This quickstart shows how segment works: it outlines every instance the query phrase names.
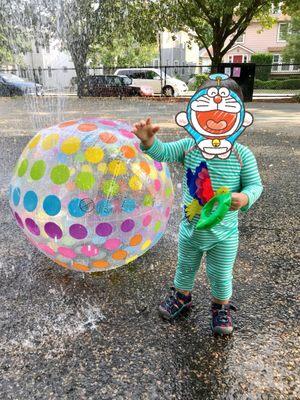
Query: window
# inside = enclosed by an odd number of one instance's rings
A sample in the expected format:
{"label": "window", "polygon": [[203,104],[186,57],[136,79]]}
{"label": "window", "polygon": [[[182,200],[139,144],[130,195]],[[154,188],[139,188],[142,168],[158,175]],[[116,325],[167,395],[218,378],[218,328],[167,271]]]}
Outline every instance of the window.
{"label": "window", "polygon": [[51,78],[52,76],[52,70],[50,66],[48,68],[48,77]]}
{"label": "window", "polygon": [[154,59],[153,61],[153,65],[154,67],[158,67],[159,65],[159,59]]}
{"label": "window", "polygon": [[35,42],[36,53],[39,53],[39,46],[38,42]]}
{"label": "window", "polygon": [[229,55],[228,60],[229,58],[229,63],[232,63],[233,59],[233,56],[231,55]]}
{"label": "window", "polygon": [[244,43],[245,39],[245,33],[244,33],[238,37],[235,42],[236,43]]}
{"label": "window", "polygon": [[38,72],[41,77],[42,75],[42,69],[39,65],[38,70]]}
{"label": "window", "polygon": [[248,56],[247,55],[243,55],[243,62],[246,63],[248,62]]}
{"label": "window", "polygon": [[160,79],[159,75],[154,71],[146,71],[145,74],[145,78],[148,79]]}
{"label": "window", "polygon": [[288,33],[289,25],[288,23],[279,23],[278,25],[277,42],[284,42],[286,41],[286,37]]}
{"label": "window", "polygon": [[[278,54],[274,54],[273,57],[272,64],[279,64],[280,62],[280,55]],[[278,71],[278,67],[280,66],[277,65],[273,65],[272,67],[272,71]]]}
{"label": "window", "polygon": [[274,14],[280,14],[282,13],[281,8],[282,3],[280,1],[280,3],[276,5],[272,4],[271,9],[271,13]]}

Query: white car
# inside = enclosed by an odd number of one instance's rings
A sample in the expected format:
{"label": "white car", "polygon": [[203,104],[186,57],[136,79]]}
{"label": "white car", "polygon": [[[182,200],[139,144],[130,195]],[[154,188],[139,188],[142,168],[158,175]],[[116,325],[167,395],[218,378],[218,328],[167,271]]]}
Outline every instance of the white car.
{"label": "white car", "polygon": [[189,90],[185,82],[175,78],[173,78],[158,69],[154,68],[125,68],[116,70],[115,75],[125,75],[133,80],[132,84],[139,87],[146,86],[151,87],[155,93],[162,93],[166,96],[175,96],[182,95]]}

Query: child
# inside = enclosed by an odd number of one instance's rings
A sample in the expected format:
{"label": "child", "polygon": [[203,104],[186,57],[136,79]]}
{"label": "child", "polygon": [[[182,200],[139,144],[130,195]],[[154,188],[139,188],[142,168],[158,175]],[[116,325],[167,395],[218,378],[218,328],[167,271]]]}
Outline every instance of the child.
{"label": "child", "polygon": [[[159,125],[153,125],[149,117],[147,120],[134,124],[133,132],[141,141],[141,149],[155,160],[163,162],[180,162],[184,165],[183,192],[184,215],[180,224],[178,252],[178,263],[174,280],[174,286],[171,292],[159,306],[159,311],[162,317],[171,320],[192,306],[191,294],[194,284],[195,276],[200,266],[202,256],[206,252],[206,271],[211,288],[212,300],[212,333],[221,335],[232,334],[233,326],[230,310],[236,311],[235,307],[230,303],[232,292],[232,272],[238,249],[238,210],[247,211],[262,194],[262,186],[255,158],[251,151],[246,147],[240,144],[234,143],[231,150],[224,156],[213,156],[207,147],[202,147],[191,138],[187,137],[178,141],[167,143],[161,142],[155,135],[159,129]],[[231,109],[241,110],[241,106],[234,102],[240,102],[243,108],[241,88],[231,79],[227,77],[219,87],[215,88],[216,82],[212,79],[206,81],[201,87],[197,93],[204,88],[209,88],[210,92],[203,97],[203,106],[207,103],[210,119],[205,124],[205,129],[212,134],[205,137],[208,143],[211,139],[212,146],[219,146],[220,140],[211,138],[216,129],[222,129],[221,141],[226,135],[226,126],[231,124],[232,118],[238,118],[238,114],[233,116]],[[218,190],[224,190],[224,186],[231,191],[231,207],[222,222],[212,228],[204,230],[196,230],[196,225],[201,213],[201,205],[205,204]],[[218,122],[214,119],[213,109],[226,116],[226,100],[228,104],[228,118]],[[205,114],[194,113],[200,123],[198,127],[201,132],[201,121],[205,119]],[[248,114],[243,110],[242,118]],[[186,120],[181,126],[188,125]]]}

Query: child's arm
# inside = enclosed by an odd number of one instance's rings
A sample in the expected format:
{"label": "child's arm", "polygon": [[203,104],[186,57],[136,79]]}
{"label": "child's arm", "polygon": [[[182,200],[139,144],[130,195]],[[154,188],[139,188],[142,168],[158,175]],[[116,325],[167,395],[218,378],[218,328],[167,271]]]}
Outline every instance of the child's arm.
{"label": "child's arm", "polygon": [[138,123],[134,124],[133,132],[141,141],[141,149],[153,159],[162,162],[183,162],[185,153],[185,150],[187,150],[190,139],[182,139],[178,141],[168,143],[164,143],[155,137],[156,132],[160,129],[158,125],[152,125],[150,117],[145,121],[141,121]]}
{"label": "child's arm", "polygon": [[241,154],[242,158],[243,165],[241,171],[241,184],[242,188],[241,193],[247,195],[248,199],[248,203],[240,209],[243,211],[247,211],[255,202],[260,196],[263,190],[262,184],[258,169],[256,160],[252,152],[249,149],[245,148],[243,150],[243,154]]}

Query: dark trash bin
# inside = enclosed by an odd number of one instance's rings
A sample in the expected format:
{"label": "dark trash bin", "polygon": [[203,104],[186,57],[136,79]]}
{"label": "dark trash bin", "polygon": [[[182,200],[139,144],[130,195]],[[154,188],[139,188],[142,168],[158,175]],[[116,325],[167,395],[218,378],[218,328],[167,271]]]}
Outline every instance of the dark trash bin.
{"label": "dark trash bin", "polygon": [[242,90],[245,102],[251,102],[253,98],[254,81],[255,73],[255,63],[223,63],[219,65],[218,72],[227,74],[229,76],[233,79],[238,83]]}

